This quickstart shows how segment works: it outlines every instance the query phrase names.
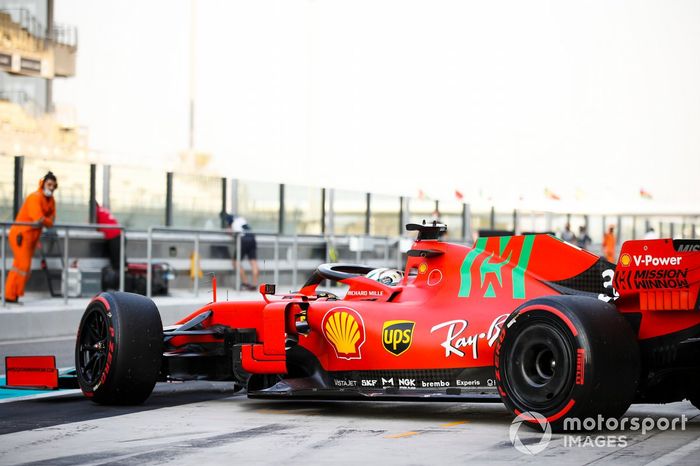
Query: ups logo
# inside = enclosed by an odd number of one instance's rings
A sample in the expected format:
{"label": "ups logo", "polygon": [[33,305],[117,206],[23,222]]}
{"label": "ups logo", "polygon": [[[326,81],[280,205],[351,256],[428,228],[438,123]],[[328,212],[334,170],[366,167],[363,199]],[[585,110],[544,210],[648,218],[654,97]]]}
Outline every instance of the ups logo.
{"label": "ups logo", "polygon": [[415,326],[415,322],[400,320],[396,320],[392,321],[388,321],[383,324],[382,337],[383,345],[386,350],[396,356],[398,356],[408,350],[412,342],[413,331]]}

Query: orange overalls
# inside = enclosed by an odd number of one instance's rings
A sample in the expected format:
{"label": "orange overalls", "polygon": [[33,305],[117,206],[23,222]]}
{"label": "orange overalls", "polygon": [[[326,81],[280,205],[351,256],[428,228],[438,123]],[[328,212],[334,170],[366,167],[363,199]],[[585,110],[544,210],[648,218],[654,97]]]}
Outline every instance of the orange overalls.
{"label": "orange overalls", "polygon": [[604,254],[606,260],[612,263],[616,263],[615,253],[616,239],[614,233],[609,232],[604,235],[602,246]]}
{"label": "orange overalls", "polygon": [[14,301],[24,295],[25,285],[30,274],[32,257],[41,234],[42,226],[50,227],[54,224],[55,208],[55,201],[53,197],[46,197],[43,193],[43,180],[41,180],[37,191],[32,192],[27,198],[21,208],[15,220],[17,222],[37,222],[42,219],[42,225],[36,227],[15,225],[11,227],[9,234],[9,241],[14,257],[13,265],[7,277],[5,292],[6,300]]}

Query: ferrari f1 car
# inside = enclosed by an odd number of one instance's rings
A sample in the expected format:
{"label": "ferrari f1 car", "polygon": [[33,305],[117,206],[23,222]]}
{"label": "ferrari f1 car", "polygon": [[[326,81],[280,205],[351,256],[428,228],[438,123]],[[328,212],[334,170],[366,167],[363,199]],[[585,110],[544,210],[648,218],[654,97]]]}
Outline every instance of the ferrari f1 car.
{"label": "ferrari f1 car", "polygon": [[[471,248],[438,240],[446,226],[434,223],[426,225],[410,224],[406,227],[418,233],[399,281],[378,279],[373,269],[362,265],[322,264],[296,294],[275,295],[275,285],[261,285],[261,300],[245,302],[211,302],[174,325],[163,328],[157,307],[150,299],[126,293],[102,293],[89,304],[80,323],[76,349],[76,367],[83,394],[99,404],[142,404],[159,380],[230,380],[256,398],[502,401],[515,415],[534,411],[546,417],[554,429],[560,428],[567,417],[620,417],[632,403],[664,403],[687,399],[700,408],[700,241],[660,239],[625,242],[617,265],[548,235],[479,238]],[[316,290],[325,280],[348,286],[344,297]]]}

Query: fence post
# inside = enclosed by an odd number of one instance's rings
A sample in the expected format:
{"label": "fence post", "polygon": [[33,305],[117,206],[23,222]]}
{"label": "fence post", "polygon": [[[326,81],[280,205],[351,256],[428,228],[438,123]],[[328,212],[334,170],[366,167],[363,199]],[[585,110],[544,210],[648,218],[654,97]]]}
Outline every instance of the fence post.
{"label": "fence post", "polygon": [[274,273],[274,277],[273,279],[275,284],[279,284],[279,248],[280,247],[279,240],[279,235],[275,235],[274,250],[274,260],[275,264]]}
{"label": "fence post", "polygon": [[369,235],[370,234],[371,222],[371,195],[370,193],[366,193],[366,203],[365,220],[365,224],[364,231],[365,235]]}
{"label": "fence post", "polygon": [[194,266],[194,291],[195,297],[198,297],[199,291],[199,274],[200,270],[199,249],[199,233],[195,233],[194,246],[194,262],[193,260]]}
{"label": "fence post", "polygon": [[6,304],[5,299],[5,288],[6,266],[6,255],[5,242],[6,228],[3,224],[2,229],[2,235],[0,241],[0,245],[2,265],[0,284],[0,294],[2,294],[2,305],[4,308]]}
{"label": "fence post", "polygon": [[23,176],[24,160],[24,156],[15,156],[14,161],[14,181],[13,214],[12,219],[16,218],[19,211],[22,205],[23,201]]}
{"label": "fence post", "polygon": [[147,297],[151,298],[152,294],[152,288],[151,284],[152,274],[151,267],[152,269],[152,241],[153,227],[151,226],[148,231],[147,244],[147,267],[146,276],[147,282],[146,286],[147,290]]}
{"label": "fence post", "polygon": [[397,267],[399,270],[403,269],[402,257],[401,246],[401,237],[398,237],[397,240],[396,251],[397,249]]}
{"label": "fence post", "polygon": [[165,226],[172,226],[173,216],[173,172],[166,172],[166,192],[165,219]]}
{"label": "fence post", "polygon": [[110,190],[111,170],[110,165],[103,165],[103,172],[102,179],[103,177],[102,194],[102,205],[107,208],[110,208]]}
{"label": "fence post", "polygon": [[68,227],[65,228],[64,245],[64,257],[63,264],[64,268],[63,273],[63,281],[62,285],[63,290],[64,304],[68,305],[68,277],[69,263],[68,265],[69,257],[69,229]]}
{"label": "fence post", "polygon": [[90,176],[89,199],[89,210],[88,215],[90,225],[91,224],[97,223],[96,220],[96,170],[96,164],[92,163],[94,164],[90,164]]}
{"label": "fence post", "polygon": [[241,258],[241,235],[238,233],[234,233],[235,237],[236,251],[235,250],[236,264],[236,270],[234,271],[235,275],[235,283],[236,291],[240,292],[241,288],[241,281],[240,268],[242,267]]}
{"label": "fence post", "polygon": [[292,278],[293,288],[297,287],[298,262],[298,237],[295,233],[294,237],[293,248],[293,265]]}
{"label": "fence post", "polygon": [[285,185],[280,183],[279,188],[279,201],[278,224],[278,229],[277,234],[284,234],[285,212]]}
{"label": "fence post", "polygon": [[119,291],[123,292],[125,285],[125,240],[126,230],[122,228],[120,238],[120,255],[119,259],[120,263],[119,268]]}
{"label": "fence post", "polygon": [[325,235],[326,231],[326,211],[325,207],[326,203],[326,188],[321,188],[321,229],[320,231],[322,235]]}
{"label": "fence post", "polygon": [[227,178],[223,177],[221,180],[222,195],[221,202],[220,225],[220,228],[225,229],[227,226],[226,220],[227,210]]}

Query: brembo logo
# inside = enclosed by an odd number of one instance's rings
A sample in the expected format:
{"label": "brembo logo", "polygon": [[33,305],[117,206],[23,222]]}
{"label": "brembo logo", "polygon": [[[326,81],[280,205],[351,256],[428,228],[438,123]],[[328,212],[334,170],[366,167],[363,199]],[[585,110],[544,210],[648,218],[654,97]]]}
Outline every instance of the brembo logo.
{"label": "brembo logo", "polygon": [[322,321],[322,328],[325,337],[333,347],[338,358],[347,359],[361,359],[361,354],[360,349],[365,341],[365,332],[363,320],[359,313],[352,309],[344,307],[336,307],[327,312]]}

